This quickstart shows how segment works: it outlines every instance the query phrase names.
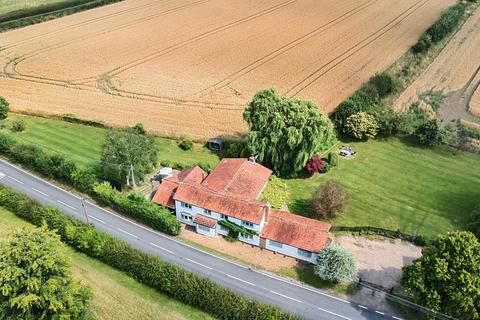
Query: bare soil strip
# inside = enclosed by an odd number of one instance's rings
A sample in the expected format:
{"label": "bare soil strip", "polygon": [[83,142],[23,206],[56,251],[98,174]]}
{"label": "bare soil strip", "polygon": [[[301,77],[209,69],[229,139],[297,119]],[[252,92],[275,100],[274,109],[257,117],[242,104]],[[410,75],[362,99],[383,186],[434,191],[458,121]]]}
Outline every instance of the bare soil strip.
{"label": "bare soil strip", "polygon": [[149,129],[159,134],[200,137],[243,133],[246,128],[242,121],[242,112],[247,102],[258,89],[274,87],[284,94],[314,101],[326,112],[331,111],[373,74],[387,67],[404,53],[453,0],[407,0],[394,2],[387,0],[352,0],[337,2],[326,0],[127,0],[122,2],[32,26],[0,34],[0,88],[15,110],[57,114],[74,113],[83,118],[101,119],[114,125],[130,125],[141,121]]}

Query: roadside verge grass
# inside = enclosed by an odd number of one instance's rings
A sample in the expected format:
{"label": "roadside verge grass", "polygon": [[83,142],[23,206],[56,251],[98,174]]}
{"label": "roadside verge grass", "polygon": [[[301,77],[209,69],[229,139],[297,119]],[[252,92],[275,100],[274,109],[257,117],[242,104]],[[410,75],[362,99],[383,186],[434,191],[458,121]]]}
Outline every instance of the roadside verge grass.
{"label": "roadside verge grass", "polygon": [[[125,274],[70,248],[65,246],[66,252],[71,260],[74,272],[74,278],[87,284],[92,288],[93,294],[90,313],[97,319],[116,319],[120,320],[141,319],[175,319],[212,319],[211,317],[200,311],[181,303],[139,283]],[[0,238],[17,228],[21,228],[30,224],[17,217],[10,211],[0,208]]]}

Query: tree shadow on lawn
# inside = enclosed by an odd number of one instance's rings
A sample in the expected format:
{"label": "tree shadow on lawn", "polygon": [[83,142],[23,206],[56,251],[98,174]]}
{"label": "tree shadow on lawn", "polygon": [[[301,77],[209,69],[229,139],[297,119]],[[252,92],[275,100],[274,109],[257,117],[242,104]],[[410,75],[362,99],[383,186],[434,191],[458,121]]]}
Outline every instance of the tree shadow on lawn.
{"label": "tree shadow on lawn", "polygon": [[474,212],[479,208],[480,204],[479,200],[480,198],[480,187],[475,190],[471,190],[453,191],[439,195],[437,198],[440,208],[445,208],[440,212],[440,216],[450,221],[457,229],[464,230],[468,230],[468,227],[472,222]]}

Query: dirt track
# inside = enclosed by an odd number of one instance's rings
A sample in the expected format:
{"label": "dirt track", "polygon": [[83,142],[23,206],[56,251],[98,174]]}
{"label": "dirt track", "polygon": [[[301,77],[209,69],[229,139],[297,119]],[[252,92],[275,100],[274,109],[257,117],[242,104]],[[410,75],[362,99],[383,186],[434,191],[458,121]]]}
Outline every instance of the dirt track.
{"label": "dirt track", "polygon": [[116,125],[143,123],[151,130],[161,134],[204,137],[222,134],[234,134],[246,131],[241,117],[244,106],[258,89],[275,86],[281,93],[314,101],[325,111],[330,111],[374,73],[385,68],[404,53],[453,0],[348,0],[342,1],[316,0],[222,0],[127,0],[119,3],[18,30],[0,34],[0,62],[4,67],[0,82],[1,94],[9,99],[13,109],[55,113],[74,113],[83,118],[100,119]]}
{"label": "dirt track", "polygon": [[478,87],[471,99],[470,101],[469,110],[471,113],[475,115],[480,117],[480,87]]}
{"label": "dirt track", "polygon": [[396,102],[396,109],[406,109],[410,104],[418,99],[418,95],[429,90],[442,91],[449,96],[439,111],[441,116],[446,122],[463,117],[469,117],[466,112],[469,103],[474,106],[480,93],[474,94],[480,80],[480,10],[477,10],[465,23],[462,27],[442,51],[435,61],[405,90]]}

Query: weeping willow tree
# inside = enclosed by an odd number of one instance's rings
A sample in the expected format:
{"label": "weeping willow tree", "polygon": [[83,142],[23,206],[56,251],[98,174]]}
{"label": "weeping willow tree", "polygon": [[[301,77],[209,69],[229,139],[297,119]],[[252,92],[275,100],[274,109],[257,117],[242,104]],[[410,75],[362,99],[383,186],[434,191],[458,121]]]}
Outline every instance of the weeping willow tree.
{"label": "weeping willow tree", "polygon": [[270,168],[279,176],[288,177],[303,169],[307,161],[314,153],[323,151],[332,146],[335,140],[333,125],[327,116],[321,113],[316,105],[310,102],[279,96],[273,88],[257,92],[245,110],[243,116],[250,128],[248,135],[248,145],[250,149],[257,157],[258,161]]}

